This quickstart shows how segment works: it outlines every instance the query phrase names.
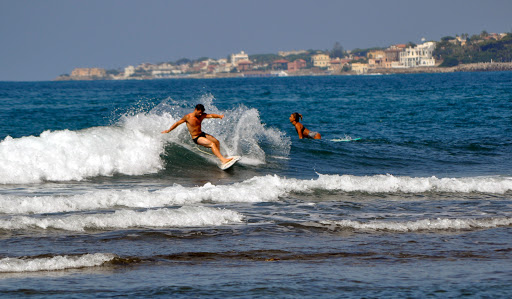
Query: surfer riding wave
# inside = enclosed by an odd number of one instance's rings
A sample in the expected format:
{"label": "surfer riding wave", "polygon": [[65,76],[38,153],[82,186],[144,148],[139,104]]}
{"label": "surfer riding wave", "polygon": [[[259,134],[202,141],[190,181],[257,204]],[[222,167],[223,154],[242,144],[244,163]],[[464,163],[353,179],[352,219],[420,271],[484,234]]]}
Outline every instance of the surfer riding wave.
{"label": "surfer riding wave", "polygon": [[221,154],[220,149],[220,142],[214,137],[206,133],[202,132],[201,127],[202,121],[206,118],[218,118],[222,119],[225,115],[211,114],[204,113],[205,109],[202,104],[197,104],[195,108],[194,112],[187,114],[181,119],[175,123],[167,130],[160,132],[164,134],[170,132],[180,125],[186,123],[188,129],[193,141],[197,144],[212,149],[213,154],[220,160],[223,165],[231,161],[234,158],[226,158]]}

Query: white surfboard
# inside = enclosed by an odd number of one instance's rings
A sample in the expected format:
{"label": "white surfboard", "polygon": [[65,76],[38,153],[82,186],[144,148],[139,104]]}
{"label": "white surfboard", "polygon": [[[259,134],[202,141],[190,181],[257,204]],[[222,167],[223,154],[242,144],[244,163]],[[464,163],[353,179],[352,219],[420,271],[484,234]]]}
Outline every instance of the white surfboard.
{"label": "white surfboard", "polygon": [[355,138],[353,139],[349,137],[347,139],[347,137],[345,138],[335,139],[331,139],[332,142],[343,142],[358,141],[362,139],[360,138]]}
{"label": "white surfboard", "polygon": [[225,170],[229,169],[232,166],[238,161],[242,158],[239,156],[232,156],[233,159],[226,163],[219,166],[220,169]]}

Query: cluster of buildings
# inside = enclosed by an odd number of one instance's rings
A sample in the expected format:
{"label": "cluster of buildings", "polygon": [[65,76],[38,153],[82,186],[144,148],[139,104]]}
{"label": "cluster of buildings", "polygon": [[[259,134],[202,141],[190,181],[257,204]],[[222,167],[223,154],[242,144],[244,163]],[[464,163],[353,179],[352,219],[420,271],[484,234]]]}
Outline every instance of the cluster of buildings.
{"label": "cluster of buildings", "polygon": [[291,55],[301,55],[305,57],[308,51],[302,50],[277,53],[283,58],[270,62],[260,63],[251,61],[249,55],[243,51],[231,55],[227,58],[221,59],[209,59],[193,62],[187,60],[175,63],[162,63],[158,64],[144,63],[137,66],[126,66],[124,70],[113,72],[98,68],[78,68],[72,71],[71,75],[60,76],[59,80],[79,80],[102,79],[120,80],[133,79],[153,79],[191,77],[199,77],[206,78],[210,77],[257,76],[277,76],[323,74],[337,74],[344,72],[363,74],[373,69],[408,68],[435,66],[436,62],[432,55],[435,48],[435,42],[426,42],[414,47],[408,47],[404,45],[394,45],[384,50],[369,51],[366,57],[355,57],[349,53],[348,58],[331,58],[328,54],[320,51],[309,56],[310,62],[303,59],[296,59],[292,61],[285,59]]}
{"label": "cluster of buildings", "polygon": [[[345,59],[336,58],[332,60],[327,54],[321,53],[312,56],[312,63],[314,67],[325,68],[332,74],[340,73],[344,70],[359,74],[363,74],[373,69],[395,69],[404,68],[431,67],[437,65],[433,55],[436,44],[435,42],[426,42],[414,47],[408,47],[404,44],[394,45],[384,50],[377,50],[369,51],[365,57],[355,57],[351,54]],[[353,62],[364,60],[367,62]]]}
{"label": "cluster of buildings", "polygon": [[422,44],[412,47],[408,47],[404,44],[394,45],[384,50],[379,50],[369,51],[367,54],[367,63],[352,63],[352,70],[356,73],[360,74],[365,73],[372,69],[397,69],[423,67],[432,67],[436,65],[436,61],[433,57],[433,51],[435,50],[436,42],[426,42]]}
{"label": "cluster of buildings", "polygon": [[[303,59],[297,59],[293,61],[289,61],[285,59],[279,59],[275,60],[270,63],[256,63],[251,61],[246,53],[243,51],[237,54],[232,54],[230,57],[231,65],[237,72],[241,72],[245,75],[253,76],[272,75],[281,75],[290,73],[294,73],[298,71],[307,67],[307,62]],[[280,52],[280,56],[285,56],[302,53],[302,51],[293,51],[289,52]]]}

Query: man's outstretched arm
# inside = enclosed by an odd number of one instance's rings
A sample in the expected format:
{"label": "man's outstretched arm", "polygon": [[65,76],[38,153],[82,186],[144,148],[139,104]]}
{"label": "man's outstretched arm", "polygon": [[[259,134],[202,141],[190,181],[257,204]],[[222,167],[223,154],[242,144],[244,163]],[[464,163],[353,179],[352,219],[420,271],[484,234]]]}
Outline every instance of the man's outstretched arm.
{"label": "man's outstretched arm", "polygon": [[185,123],[185,117],[175,123],[167,130],[162,131],[161,133],[166,134],[164,133],[168,133],[170,132],[180,125],[184,123]]}
{"label": "man's outstretched arm", "polygon": [[207,113],[209,114],[206,114],[205,118],[219,118],[221,119],[225,116],[223,115],[213,114]]}

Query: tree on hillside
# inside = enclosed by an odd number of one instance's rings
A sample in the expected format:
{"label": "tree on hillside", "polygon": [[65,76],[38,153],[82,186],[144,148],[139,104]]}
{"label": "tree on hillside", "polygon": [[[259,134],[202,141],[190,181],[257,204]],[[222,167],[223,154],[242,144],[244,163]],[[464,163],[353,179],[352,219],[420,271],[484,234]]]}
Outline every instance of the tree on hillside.
{"label": "tree on hillside", "polygon": [[124,70],[118,69],[110,69],[106,71],[106,74],[109,75],[118,75],[124,72]]}
{"label": "tree on hillside", "polygon": [[345,55],[344,50],[340,43],[338,42],[336,42],[333,47],[333,48],[330,53],[330,57],[333,58],[343,58]]}
{"label": "tree on hillside", "polygon": [[386,48],[376,47],[372,47],[374,48],[361,49],[357,48],[352,50],[351,53],[352,54],[355,56],[359,56],[366,57],[368,52],[376,50],[383,50]]}
{"label": "tree on hillside", "polygon": [[408,42],[407,45],[407,47],[414,48],[417,46],[416,44],[412,42]]}
{"label": "tree on hillside", "polygon": [[451,36],[444,36],[446,37],[442,37],[441,40],[441,41],[445,42],[443,41],[448,41],[456,39],[455,38]]}
{"label": "tree on hillside", "polygon": [[458,59],[454,57],[447,57],[440,66],[441,67],[450,67],[457,66],[459,63]]}
{"label": "tree on hillside", "polygon": [[254,54],[256,55],[251,55],[249,56],[249,60],[255,63],[264,64],[270,64],[274,61],[282,58],[282,57],[276,54]]}
{"label": "tree on hillside", "polygon": [[174,63],[177,65],[182,65],[191,63],[191,60],[187,58],[183,58],[178,60]]}
{"label": "tree on hillside", "polygon": [[469,63],[488,62],[492,61],[499,62],[512,62],[512,36],[510,34],[498,41],[492,39],[490,40],[483,40],[478,36],[472,36],[470,40],[463,47],[460,43],[453,44],[444,39],[436,45],[433,55],[437,60],[444,60],[443,64],[440,65],[448,67],[456,65],[460,63],[466,64]]}

